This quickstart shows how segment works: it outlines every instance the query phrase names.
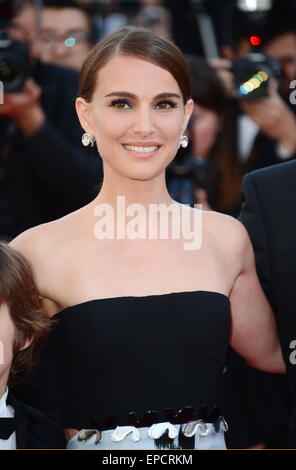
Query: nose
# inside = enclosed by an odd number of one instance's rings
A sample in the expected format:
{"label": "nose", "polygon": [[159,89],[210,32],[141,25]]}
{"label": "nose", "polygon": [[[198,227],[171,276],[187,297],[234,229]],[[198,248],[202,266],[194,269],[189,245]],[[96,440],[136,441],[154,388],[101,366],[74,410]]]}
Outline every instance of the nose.
{"label": "nose", "polygon": [[135,119],[134,120],[133,129],[134,127],[134,133],[138,134],[144,137],[151,135],[154,131],[154,127],[152,111],[151,109],[145,106],[140,106],[136,111],[134,115]]}
{"label": "nose", "polygon": [[67,48],[62,41],[57,41],[53,46],[52,52],[55,57],[66,57],[68,53],[68,49]]}

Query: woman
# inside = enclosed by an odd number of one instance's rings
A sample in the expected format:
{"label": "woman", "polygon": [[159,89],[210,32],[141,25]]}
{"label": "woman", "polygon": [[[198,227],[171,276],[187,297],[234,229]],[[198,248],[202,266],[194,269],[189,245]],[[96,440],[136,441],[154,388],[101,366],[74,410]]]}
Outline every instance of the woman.
{"label": "woman", "polygon": [[[219,407],[221,382],[228,342],[252,365],[267,371],[284,372],[284,366],[276,333],[274,318],[257,279],[250,242],[241,223],[227,216],[188,207],[179,239],[173,231],[180,219],[177,212],[182,206],[170,198],[165,183],[165,169],[175,155],[180,144],[187,145],[183,135],[194,105],[190,97],[190,76],[187,65],[180,51],[171,43],[144,29],[129,27],[120,30],[98,43],[89,54],[81,71],[80,94],[75,105],[84,131],[83,144],[95,142],[104,162],[104,178],[101,190],[93,202],[61,219],[33,228],[16,238],[13,243],[33,264],[39,289],[49,312],[57,321],[53,342],[59,355],[57,363],[62,416],[69,448],[224,448],[224,424]],[[166,238],[149,214],[155,205],[163,212],[172,204],[176,210],[167,219],[173,223]],[[142,216],[136,220],[141,229],[137,237],[127,221],[122,222],[122,212],[118,207],[118,196],[123,197],[129,216],[140,206]],[[199,249],[188,249],[188,227],[192,221],[199,236]],[[147,236],[143,227],[148,220],[149,235],[156,228],[157,236]],[[105,211],[110,214],[102,220],[97,217]]]}

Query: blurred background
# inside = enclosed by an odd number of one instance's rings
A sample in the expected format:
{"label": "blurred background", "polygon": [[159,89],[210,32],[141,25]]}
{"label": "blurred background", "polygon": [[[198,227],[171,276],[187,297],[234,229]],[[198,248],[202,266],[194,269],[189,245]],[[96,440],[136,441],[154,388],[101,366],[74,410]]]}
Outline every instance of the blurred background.
{"label": "blurred background", "polygon": [[[186,55],[191,70],[194,111],[188,127],[189,147],[180,150],[167,170],[167,185],[173,199],[188,204],[202,203],[205,209],[218,211],[237,217],[241,206],[240,182],[246,172],[296,158],[296,0],[78,0],[74,1],[0,0],[0,79],[4,86],[0,109],[0,236],[10,239],[28,228],[63,216],[89,202],[96,196],[102,179],[102,162],[95,149],[84,149],[81,145],[81,130],[74,108],[80,67],[92,45],[108,34],[126,25],[132,24],[149,28],[176,43]],[[255,371],[245,365],[237,355],[231,354],[225,376],[225,404],[230,430],[227,436],[229,448],[283,448],[291,403],[284,379]]]}
{"label": "blurred background", "polygon": [[[58,217],[82,205],[95,195],[102,176],[101,163],[92,154],[86,164],[79,137],[80,128],[74,115],[64,123],[62,109],[72,108],[72,100],[76,92],[79,69],[92,45],[106,35],[126,25],[131,24],[147,27],[174,41],[187,56],[192,73],[194,112],[188,128],[189,146],[186,151],[180,150],[167,172],[168,189],[175,199],[186,204],[203,203],[204,207],[237,216],[240,209],[240,181],[245,172],[295,158],[296,44],[296,2],[292,0],[80,0],[73,1],[37,0],[0,1],[1,17],[0,33],[3,37],[0,43],[0,77],[6,91],[17,92],[23,99],[21,112],[13,102],[9,110],[2,106],[0,113],[1,144],[0,177],[0,235],[13,236],[29,227]],[[27,205],[21,211],[16,187],[21,165],[18,160],[13,166],[8,155],[22,153],[21,159],[24,164],[24,148],[27,156],[28,183],[24,189]],[[61,148],[55,148],[56,159],[49,156],[38,162],[37,149],[45,148],[45,126],[48,146],[44,153],[52,152],[52,141],[58,136]],[[76,160],[65,189],[64,178],[73,159],[69,152],[75,148]],[[35,111],[32,128],[28,129],[19,115],[24,114],[29,122],[33,115],[33,104]],[[57,194],[57,205],[48,202],[48,194]],[[82,190],[79,197],[75,186],[82,171],[83,177],[78,180]],[[67,97],[61,100],[60,87],[67,88]],[[69,151],[68,159],[60,155],[60,150]],[[47,174],[38,166],[39,162],[47,166]],[[60,179],[55,178],[57,164],[60,168]]]}

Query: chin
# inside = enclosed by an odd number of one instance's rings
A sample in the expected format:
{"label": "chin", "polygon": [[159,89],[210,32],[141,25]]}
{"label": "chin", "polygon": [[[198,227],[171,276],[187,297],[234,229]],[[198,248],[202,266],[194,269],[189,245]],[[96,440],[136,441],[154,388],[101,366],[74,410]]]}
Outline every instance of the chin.
{"label": "chin", "polygon": [[135,169],[134,171],[130,171],[125,173],[125,176],[133,180],[146,181],[156,178],[164,172],[165,172],[166,167],[157,168],[153,168],[149,167],[151,168],[147,168]]}

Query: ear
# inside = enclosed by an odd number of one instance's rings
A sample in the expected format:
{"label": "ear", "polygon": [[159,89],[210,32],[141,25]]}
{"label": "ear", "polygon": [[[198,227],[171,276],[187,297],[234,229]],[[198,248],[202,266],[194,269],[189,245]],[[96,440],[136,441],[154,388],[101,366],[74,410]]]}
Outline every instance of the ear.
{"label": "ear", "polygon": [[185,113],[183,125],[182,130],[182,134],[184,133],[187,127],[188,123],[193,111],[194,103],[192,99],[190,99],[186,102],[185,107]]}
{"label": "ear", "polygon": [[94,131],[92,126],[92,122],[90,112],[90,103],[87,102],[84,98],[80,97],[77,97],[75,105],[77,114],[81,125],[84,130],[92,135],[94,135]]}

